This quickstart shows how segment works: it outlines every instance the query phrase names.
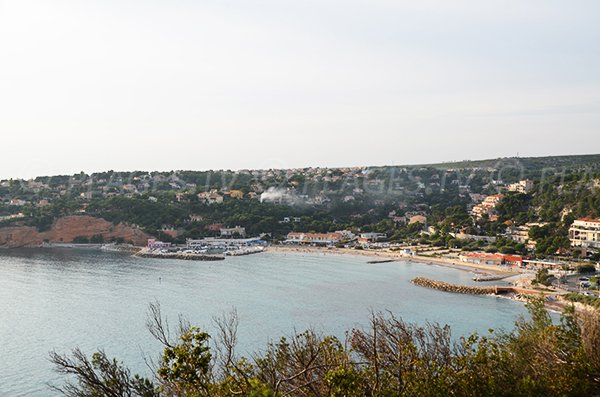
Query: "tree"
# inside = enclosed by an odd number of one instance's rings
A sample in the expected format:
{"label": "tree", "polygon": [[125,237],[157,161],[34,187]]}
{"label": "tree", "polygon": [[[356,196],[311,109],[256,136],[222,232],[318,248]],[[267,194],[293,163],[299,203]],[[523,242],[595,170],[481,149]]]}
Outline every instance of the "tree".
{"label": "tree", "polygon": [[99,396],[116,397],[130,396],[149,397],[156,397],[161,396],[156,387],[150,380],[137,376],[131,376],[130,371],[120,363],[107,357],[103,350],[93,354],[90,361],[80,349],[74,349],[71,357],[54,352],[50,353],[50,360],[54,365],[58,373],[76,377],[77,383],[68,382],[63,386],[49,386],[54,390],[68,397],[95,397]]}
{"label": "tree", "polygon": [[543,298],[532,298],[527,304],[531,319],[519,318],[513,332],[496,332],[491,330],[485,335],[473,334],[454,340],[449,327],[436,324],[421,326],[407,323],[391,314],[373,313],[368,327],[351,330],[345,343],[332,336],[324,336],[311,330],[269,344],[265,350],[248,358],[238,358],[235,352],[237,337],[237,315],[216,319],[218,331],[214,349],[208,348],[209,335],[180,319],[177,337],[170,340],[168,326],[158,304],[150,305],[148,327],[153,336],[165,346],[155,377],[155,382],[132,375],[120,362],[108,359],[103,352],[95,353],[90,361],[78,348],[69,357],[51,353],[51,360],[61,374],[75,377],[75,382],[53,388],[68,396],[89,397],[107,396],[180,397],[215,396],[276,397],[440,396],[478,397],[483,396],[591,396],[600,394],[600,361],[597,349],[600,342],[600,316],[597,311],[587,311],[579,318],[572,307],[565,308],[560,323],[554,323],[545,308]]}
{"label": "tree", "polygon": [[541,284],[545,286],[550,286],[553,278],[553,276],[549,274],[548,269],[544,268],[540,268],[536,273],[535,279],[531,281],[534,284]]}
{"label": "tree", "polygon": [[211,358],[211,354],[208,345],[209,335],[195,327],[191,327],[179,336],[179,343],[166,346],[163,353],[161,365],[157,372],[163,384],[163,388],[168,395],[179,396],[187,396],[191,395],[198,396],[210,395],[209,390],[209,377]]}

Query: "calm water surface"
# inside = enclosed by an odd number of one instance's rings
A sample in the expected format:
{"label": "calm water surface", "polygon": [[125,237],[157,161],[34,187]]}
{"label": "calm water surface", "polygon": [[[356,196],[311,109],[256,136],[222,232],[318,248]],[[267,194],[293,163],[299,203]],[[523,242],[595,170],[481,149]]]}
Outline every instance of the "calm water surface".
{"label": "calm water surface", "polygon": [[179,314],[187,316],[193,323],[212,331],[211,319],[236,307],[240,320],[240,353],[248,353],[262,348],[271,339],[310,327],[342,337],[347,329],[367,324],[370,311],[389,310],[409,321],[423,324],[428,321],[451,325],[455,335],[496,328],[511,329],[518,316],[525,313],[523,305],[506,299],[444,293],[415,286],[409,282],[413,277],[422,276],[453,282],[471,284],[471,273],[443,267],[403,262],[367,265],[368,258],[336,255],[267,253],[242,257],[233,257],[221,262],[201,262],[134,258],[124,254],[95,251],[59,249],[0,250],[0,396],[52,396],[46,384],[60,384],[61,380],[53,371],[47,357],[50,350],[66,352],[77,346],[89,354],[100,348],[123,361],[136,373],[148,373],[142,356],[155,357],[161,349],[145,329],[145,313],[149,302],[158,300],[174,325]]}

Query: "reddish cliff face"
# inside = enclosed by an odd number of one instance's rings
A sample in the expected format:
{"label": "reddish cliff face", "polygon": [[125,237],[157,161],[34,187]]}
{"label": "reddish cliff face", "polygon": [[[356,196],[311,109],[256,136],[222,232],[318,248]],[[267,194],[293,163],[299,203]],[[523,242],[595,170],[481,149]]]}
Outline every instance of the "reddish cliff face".
{"label": "reddish cliff face", "polygon": [[38,246],[45,241],[52,243],[70,243],[78,236],[90,238],[96,235],[102,235],[105,241],[109,241],[114,238],[121,238],[136,245],[141,246],[146,244],[147,239],[151,237],[139,229],[121,224],[115,225],[103,219],[87,216],[69,216],[57,219],[50,230],[43,232],[39,232],[35,227],[14,227],[0,228],[0,246],[15,247]]}

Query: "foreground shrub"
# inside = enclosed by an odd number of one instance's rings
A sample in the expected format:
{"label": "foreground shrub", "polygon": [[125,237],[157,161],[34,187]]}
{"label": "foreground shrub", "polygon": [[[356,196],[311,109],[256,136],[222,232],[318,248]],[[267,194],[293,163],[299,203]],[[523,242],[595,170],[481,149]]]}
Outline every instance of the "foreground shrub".
{"label": "foreground shrub", "polygon": [[344,343],[332,336],[324,336],[311,330],[269,344],[264,351],[249,358],[237,356],[236,351],[238,321],[235,313],[215,320],[218,331],[211,348],[207,334],[181,320],[174,340],[168,337],[169,331],[158,304],[150,305],[148,327],[153,336],[164,345],[164,351],[155,368],[152,380],[133,375],[119,362],[108,359],[102,352],[94,354],[91,363],[79,349],[69,356],[52,353],[51,360],[59,372],[67,375],[72,382],[55,389],[68,396],[140,396],[147,397],[170,396],[234,396],[263,397],[287,396],[342,397],[375,396],[585,396],[600,395],[600,317],[595,310],[577,316],[572,306],[562,314],[560,323],[554,325],[540,298],[528,303],[530,319],[519,319],[511,333],[489,331],[487,335],[474,334],[454,340],[449,327],[432,324],[421,326],[410,324],[390,314],[373,314],[368,328],[350,330]]}

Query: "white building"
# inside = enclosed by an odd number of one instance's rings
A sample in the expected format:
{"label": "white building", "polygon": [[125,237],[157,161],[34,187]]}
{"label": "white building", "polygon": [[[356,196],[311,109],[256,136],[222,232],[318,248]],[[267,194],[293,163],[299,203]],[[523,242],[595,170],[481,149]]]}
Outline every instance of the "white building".
{"label": "white building", "polygon": [[294,232],[290,232],[287,236],[286,243],[305,244],[332,245],[341,242],[343,238],[340,233],[310,233]]}
{"label": "white building", "polygon": [[522,180],[518,182],[508,185],[508,190],[512,192],[527,193],[531,192],[533,190],[534,186],[534,182],[530,180]]}
{"label": "white building", "polygon": [[197,197],[198,197],[199,201],[203,202],[207,204],[218,204],[223,203],[224,199],[222,195],[218,194],[216,190],[212,190],[209,192],[204,192],[198,193]]}
{"label": "white building", "polygon": [[384,233],[379,233],[372,232],[368,233],[361,233],[359,238],[363,241],[374,242],[382,240],[387,238],[387,235]]}
{"label": "white building", "polygon": [[171,247],[171,243],[159,241],[154,239],[148,239],[147,246],[148,248],[152,250],[157,249],[168,249]]}
{"label": "white building", "polygon": [[576,247],[600,249],[600,219],[581,218],[574,221],[569,230],[569,237],[572,247]]}
{"label": "white building", "polygon": [[220,235],[223,237],[228,237],[239,236],[243,238],[246,236],[246,232],[244,227],[236,226],[237,227],[229,228],[221,228],[220,231]]}

